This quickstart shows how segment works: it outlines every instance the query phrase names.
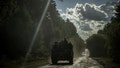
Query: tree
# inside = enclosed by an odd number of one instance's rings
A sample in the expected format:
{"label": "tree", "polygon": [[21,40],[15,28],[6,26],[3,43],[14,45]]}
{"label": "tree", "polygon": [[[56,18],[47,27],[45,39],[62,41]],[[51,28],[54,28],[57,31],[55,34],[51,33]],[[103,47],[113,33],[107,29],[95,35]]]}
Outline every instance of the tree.
{"label": "tree", "polygon": [[[10,1],[5,0],[1,0],[0,3],[3,2],[4,5],[0,5],[0,9],[1,9],[0,14],[0,50],[2,50],[0,53],[1,54],[0,59],[1,60],[5,55],[8,60],[9,58],[9,61],[18,60],[20,60],[20,58],[24,58],[28,50],[30,43],[35,32],[35,30],[45,8],[46,4],[48,0],[34,0],[36,1],[30,0],[8,0]],[[36,57],[44,58],[45,60],[50,56],[50,52],[52,45],[51,47],[51,43],[55,41],[60,40],[66,37],[68,40],[75,44],[74,46],[78,46],[79,47],[78,49],[84,45],[83,42],[84,41],[80,38],[79,37],[77,33],[76,34],[76,29],[74,25],[69,21],[65,22],[60,16],[56,8],[56,5],[54,0],[51,0],[49,7],[46,14],[39,31],[38,34],[37,38],[35,39],[35,43],[32,49],[32,51],[30,55],[30,59],[36,59]],[[0,61],[0,62],[1,64],[2,62]],[[7,63],[6,61],[5,63]],[[8,68],[7,66],[6,68]]]}
{"label": "tree", "polygon": [[119,1],[116,5],[116,10],[114,11],[116,11],[115,15],[116,16],[111,19],[111,23],[107,24],[104,28],[103,32],[106,36],[107,34],[107,36],[109,39],[109,45],[111,48],[109,52],[111,53],[111,57],[112,57],[114,62],[116,63],[120,63],[120,53],[119,55],[120,49],[120,45],[119,47],[120,43],[119,44],[120,36],[120,31],[119,33],[120,27],[120,3]]}
{"label": "tree", "polygon": [[91,53],[92,58],[93,57],[104,57],[106,53],[105,48],[106,39],[101,35],[99,34],[95,34],[93,35],[86,40],[88,50],[89,49]]}

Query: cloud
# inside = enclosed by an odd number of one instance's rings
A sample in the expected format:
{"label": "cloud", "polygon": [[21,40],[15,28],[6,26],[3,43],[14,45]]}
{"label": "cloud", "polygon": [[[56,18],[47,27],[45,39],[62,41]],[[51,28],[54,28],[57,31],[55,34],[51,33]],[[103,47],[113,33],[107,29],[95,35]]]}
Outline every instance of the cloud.
{"label": "cloud", "polygon": [[89,4],[87,3],[83,6],[84,8],[85,9],[80,11],[84,19],[93,20],[97,20],[98,21],[103,20],[107,20],[108,14],[107,16],[107,12],[106,14],[103,10],[101,10],[99,6],[97,6],[94,4]]}
{"label": "cloud", "polygon": [[84,26],[80,26],[80,29],[84,31],[91,31],[92,30],[89,25],[90,24],[84,24]]}
{"label": "cloud", "polygon": [[58,0],[62,2],[64,1],[62,0]]}
{"label": "cloud", "polygon": [[75,26],[77,30],[77,32],[81,38],[85,40],[86,39],[93,34],[97,33],[97,31],[104,28],[104,25],[108,23],[113,15],[114,7],[114,5],[110,3],[108,4],[103,4],[99,5],[84,3],[86,4],[81,4],[77,3],[74,8],[68,8],[66,9],[66,13],[62,12],[62,10],[58,9],[61,11],[59,11],[62,18],[65,20],[69,19]]}

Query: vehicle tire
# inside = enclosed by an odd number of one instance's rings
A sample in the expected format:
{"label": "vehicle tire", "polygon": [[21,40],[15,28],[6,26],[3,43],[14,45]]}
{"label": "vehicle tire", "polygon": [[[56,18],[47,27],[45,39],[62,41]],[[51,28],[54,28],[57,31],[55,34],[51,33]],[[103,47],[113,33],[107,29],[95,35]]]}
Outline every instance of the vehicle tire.
{"label": "vehicle tire", "polygon": [[52,64],[57,64],[57,60],[53,59],[52,60]]}
{"label": "vehicle tire", "polygon": [[69,64],[73,64],[73,60],[71,60],[73,59],[69,60]]}

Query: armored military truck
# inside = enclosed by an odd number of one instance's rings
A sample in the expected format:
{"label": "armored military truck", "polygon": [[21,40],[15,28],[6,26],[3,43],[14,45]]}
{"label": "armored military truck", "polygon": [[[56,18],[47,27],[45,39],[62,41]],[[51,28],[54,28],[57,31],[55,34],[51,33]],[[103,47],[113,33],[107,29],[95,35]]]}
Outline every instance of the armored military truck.
{"label": "armored military truck", "polygon": [[65,39],[63,41],[59,42],[55,42],[52,48],[51,52],[51,56],[52,64],[58,64],[56,63],[60,60],[68,60],[69,62],[69,64],[73,64],[73,47],[71,43],[67,43],[69,42]]}

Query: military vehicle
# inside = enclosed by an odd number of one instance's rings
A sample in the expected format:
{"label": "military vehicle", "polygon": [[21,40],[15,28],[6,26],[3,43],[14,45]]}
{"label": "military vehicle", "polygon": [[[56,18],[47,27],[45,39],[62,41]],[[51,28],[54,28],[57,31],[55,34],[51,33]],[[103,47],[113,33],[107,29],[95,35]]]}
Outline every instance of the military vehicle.
{"label": "military vehicle", "polygon": [[73,47],[71,43],[67,43],[69,42],[65,39],[63,41],[59,42],[55,42],[52,48],[51,52],[51,56],[52,64],[58,64],[56,63],[60,60],[65,60],[69,61],[69,64],[73,64]]}

